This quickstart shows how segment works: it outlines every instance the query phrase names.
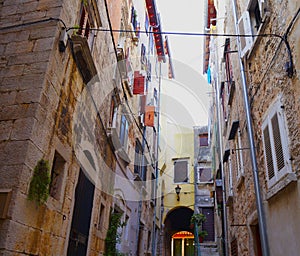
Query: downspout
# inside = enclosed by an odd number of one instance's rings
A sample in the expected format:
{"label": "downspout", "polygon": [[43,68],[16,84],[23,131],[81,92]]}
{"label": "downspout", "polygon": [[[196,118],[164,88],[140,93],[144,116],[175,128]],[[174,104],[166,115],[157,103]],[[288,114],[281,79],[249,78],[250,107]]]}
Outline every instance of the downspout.
{"label": "downspout", "polygon": [[160,140],[160,106],[161,86],[161,77],[162,73],[161,68],[161,62],[159,62],[159,80],[158,97],[157,116],[157,137],[155,161],[155,179],[156,177],[155,186],[155,196],[154,200],[155,204],[154,210],[153,225],[152,246],[152,255],[156,255],[155,251],[156,247],[156,218],[157,204],[157,200],[158,180],[158,155],[158,151]]}
{"label": "downspout", "polygon": [[222,178],[222,189],[223,211],[223,231],[224,233],[222,235],[223,239],[223,243],[222,243],[225,254],[225,256],[229,256],[228,247],[228,229],[227,218],[226,197],[226,189],[225,176],[224,169],[223,156],[222,125],[220,109],[220,88],[219,75],[219,71],[218,52],[215,45],[215,47],[215,51],[217,63],[216,66],[215,86],[216,96],[216,106],[218,125],[218,134],[219,142],[218,140],[219,148],[219,152],[220,170]]}
{"label": "downspout", "polygon": [[[139,177],[141,178],[140,190],[140,198],[138,202],[138,215],[137,222],[136,239],[136,247],[135,252],[136,250],[136,255],[139,255],[138,248],[139,250],[139,246],[138,246],[140,238],[140,226],[142,207],[143,196],[143,192],[144,182],[143,177]],[[145,139],[146,127],[143,127],[143,133],[142,150],[142,166],[143,170],[142,174],[143,176],[145,175],[144,171],[145,161],[144,153],[145,143]]]}
{"label": "downspout", "polygon": [[[194,214],[196,214],[198,213],[197,204],[198,190],[196,177],[197,177],[198,156],[199,155],[195,156],[195,152],[194,154],[195,157],[194,162]],[[194,226],[194,241],[196,250],[196,254],[197,256],[201,256],[200,246],[198,234],[198,227],[195,221]],[[197,145],[197,139],[195,138],[193,139],[196,141],[195,145]],[[198,151],[198,155],[199,154],[199,152],[200,148]],[[198,130],[196,130],[197,132],[198,135]],[[195,132],[194,133],[195,135]]]}
{"label": "downspout", "polygon": [[[245,108],[246,117],[248,133],[248,138],[250,146],[250,151],[252,167],[253,168],[254,184],[256,200],[258,218],[259,226],[259,235],[260,233],[262,252],[263,256],[269,256],[269,249],[266,228],[265,216],[262,201],[260,188],[258,171],[254,140],[251,113],[248,96],[247,89],[247,85],[244,67],[242,60],[241,53],[240,38],[241,37],[237,36],[237,42],[238,49],[240,70],[242,82],[243,97]],[[232,0],[235,29],[237,35],[239,35],[238,19],[237,14],[236,0]]]}

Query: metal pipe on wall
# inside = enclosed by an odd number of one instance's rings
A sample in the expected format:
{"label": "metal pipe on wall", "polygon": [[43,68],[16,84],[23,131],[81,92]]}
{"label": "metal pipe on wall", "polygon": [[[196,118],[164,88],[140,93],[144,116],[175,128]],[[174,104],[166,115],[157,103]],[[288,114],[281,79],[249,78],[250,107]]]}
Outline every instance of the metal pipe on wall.
{"label": "metal pipe on wall", "polygon": [[266,229],[266,225],[264,211],[262,201],[260,188],[258,171],[256,155],[255,148],[252,123],[251,112],[248,96],[247,89],[247,85],[244,67],[241,56],[241,50],[239,32],[237,12],[236,0],[232,0],[233,16],[234,16],[235,30],[237,35],[239,62],[242,83],[243,99],[244,101],[246,117],[248,133],[248,138],[250,146],[250,151],[252,167],[253,169],[254,183],[256,202],[258,218],[259,226],[259,230],[261,241],[261,245],[263,256],[269,256],[269,250],[267,234]]}

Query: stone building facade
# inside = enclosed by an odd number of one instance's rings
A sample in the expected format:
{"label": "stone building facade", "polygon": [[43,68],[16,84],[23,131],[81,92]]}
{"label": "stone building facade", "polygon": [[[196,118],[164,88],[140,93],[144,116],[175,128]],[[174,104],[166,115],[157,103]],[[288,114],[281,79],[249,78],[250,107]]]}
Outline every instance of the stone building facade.
{"label": "stone building facade", "polygon": [[[298,222],[300,189],[299,176],[299,110],[300,106],[299,97],[299,61],[300,7],[298,1],[283,1],[279,2],[254,0],[246,1],[214,2],[218,13],[216,26],[209,27],[215,33],[228,35],[223,37],[211,36],[210,54],[210,62],[212,85],[215,90],[215,110],[213,123],[216,153],[217,178],[224,180],[225,202],[221,196],[219,201],[226,204],[226,209],[223,232],[223,237],[228,238],[224,245],[227,249],[228,255],[296,255],[300,245],[292,241],[300,234],[300,227]],[[258,184],[260,191],[263,217],[258,214],[254,175],[253,169],[257,172]],[[267,241],[263,242],[259,228],[262,222],[265,226]],[[250,127],[247,121],[246,109],[249,109],[253,140],[249,136]],[[251,141],[253,141],[255,160],[250,156]],[[234,9],[236,9],[238,25],[236,29],[234,17]],[[245,77],[246,92],[243,91],[243,73]],[[245,37],[236,37],[235,34],[246,35],[253,35]],[[245,98],[246,94],[249,104],[245,106]],[[253,162],[257,162],[257,170],[254,167]],[[239,64],[239,55],[242,60]]]}
{"label": "stone building facade", "polygon": [[[150,66],[165,61],[163,47],[157,43],[163,41],[160,35],[157,41],[151,33],[143,37],[137,32],[148,18],[149,29],[156,21],[147,16],[150,6],[155,1],[66,1],[36,0],[16,1],[1,1],[0,32],[1,77],[0,82],[0,145],[0,255],[103,255],[105,248],[105,239],[110,228],[112,215],[120,213],[123,230],[117,231],[126,241],[116,246],[118,250],[129,255],[144,255],[155,247],[156,233],[152,227],[159,228],[147,214],[154,215],[156,204],[151,201],[151,191],[155,189],[151,180],[155,178],[156,141],[158,136],[157,122],[153,108],[159,99],[154,97],[158,79],[151,72]],[[48,162],[50,175],[49,196],[45,203],[38,204],[27,199],[31,182],[41,158]],[[145,45],[151,39],[152,49],[146,49]],[[123,29],[123,33],[112,33],[112,29]],[[136,86],[142,86],[144,91],[135,92]],[[136,201],[142,190],[144,197]],[[138,13],[142,13],[142,20],[137,20]]]}

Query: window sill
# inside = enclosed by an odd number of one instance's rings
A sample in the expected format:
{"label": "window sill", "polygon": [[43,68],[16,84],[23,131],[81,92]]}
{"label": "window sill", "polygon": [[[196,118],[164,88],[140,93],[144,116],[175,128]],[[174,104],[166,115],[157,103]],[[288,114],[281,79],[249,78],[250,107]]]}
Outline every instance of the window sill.
{"label": "window sill", "polygon": [[94,77],[97,75],[97,71],[95,65],[88,43],[87,38],[85,37],[80,36],[76,35],[72,35],[73,50],[76,64],[81,74],[83,79],[86,84]]}
{"label": "window sill", "polygon": [[289,185],[295,182],[297,182],[297,177],[295,173],[288,173],[280,179],[277,183],[268,190],[266,199],[268,200],[272,198],[272,197],[276,195],[285,188]]}
{"label": "window sill", "polygon": [[214,183],[212,179],[211,181],[197,181],[197,185],[201,185],[212,184]]}

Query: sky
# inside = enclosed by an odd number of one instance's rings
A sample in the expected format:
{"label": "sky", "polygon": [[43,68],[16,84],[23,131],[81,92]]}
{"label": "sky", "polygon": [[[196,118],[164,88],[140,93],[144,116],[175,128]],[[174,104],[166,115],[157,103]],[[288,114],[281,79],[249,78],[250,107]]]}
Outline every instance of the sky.
{"label": "sky", "polygon": [[[171,81],[166,78],[163,80],[162,89],[162,101],[170,106],[168,113],[162,113],[169,116],[169,122],[192,128],[193,126],[208,125],[208,115],[210,86],[206,83],[206,78],[202,75],[203,43],[204,38],[200,36],[172,35],[168,35],[168,40],[175,74],[175,78]],[[162,29],[163,32],[178,32],[182,33],[186,32],[203,33],[203,1],[197,0],[190,0],[186,1],[178,0],[156,0],[157,10],[160,14]]]}

